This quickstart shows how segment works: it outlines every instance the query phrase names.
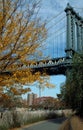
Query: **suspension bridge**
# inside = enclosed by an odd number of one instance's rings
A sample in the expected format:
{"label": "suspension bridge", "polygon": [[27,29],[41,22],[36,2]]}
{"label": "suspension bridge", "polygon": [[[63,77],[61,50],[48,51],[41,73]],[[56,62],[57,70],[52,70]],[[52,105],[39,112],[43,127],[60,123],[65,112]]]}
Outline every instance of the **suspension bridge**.
{"label": "suspension bridge", "polygon": [[[49,57],[45,59],[37,59],[39,60],[33,63],[28,64],[28,66],[27,67],[32,69],[34,72],[37,71],[43,72],[44,70],[47,74],[52,75],[61,74],[65,74],[66,70],[71,68],[72,66],[72,57],[75,52],[80,53],[83,51],[83,18],[74,10],[75,9],[68,4],[70,3],[68,3],[63,14],[65,13],[65,15],[61,15],[62,13],[61,11],[60,14],[56,16],[56,22],[53,22],[53,25],[48,27],[47,31],[49,32],[48,35],[48,40],[45,42],[49,43],[45,45],[43,49],[43,53],[46,57],[47,56]],[[55,32],[52,32],[52,27],[54,31],[55,29]],[[52,19],[47,22],[49,23]],[[44,50],[45,48],[45,52]]]}

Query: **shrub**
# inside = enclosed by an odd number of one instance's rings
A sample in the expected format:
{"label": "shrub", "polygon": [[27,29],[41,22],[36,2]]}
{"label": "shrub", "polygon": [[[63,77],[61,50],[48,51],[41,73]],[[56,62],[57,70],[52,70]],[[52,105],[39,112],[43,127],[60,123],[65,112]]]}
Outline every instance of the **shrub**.
{"label": "shrub", "polygon": [[0,126],[0,130],[7,130],[9,129],[5,126]]}

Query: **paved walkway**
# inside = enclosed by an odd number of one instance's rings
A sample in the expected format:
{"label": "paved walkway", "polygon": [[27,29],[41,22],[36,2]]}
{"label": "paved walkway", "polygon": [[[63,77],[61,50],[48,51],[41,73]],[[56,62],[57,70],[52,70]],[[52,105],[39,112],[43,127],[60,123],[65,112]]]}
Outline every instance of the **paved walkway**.
{"label": "paved walkway", "polygon": [[44,121],[37,123],[36,123],[32,125],[30,125],[20,129],[21,130],[58,130],[60,126],[65,119],[63,118],[59,118],[57,119],[56,119]]}

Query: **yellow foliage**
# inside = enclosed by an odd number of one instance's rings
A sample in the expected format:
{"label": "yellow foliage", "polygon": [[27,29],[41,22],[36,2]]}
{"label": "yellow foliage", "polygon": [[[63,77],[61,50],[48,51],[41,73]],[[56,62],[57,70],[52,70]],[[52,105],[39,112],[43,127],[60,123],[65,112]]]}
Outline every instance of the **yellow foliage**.
{"label": "yellow foliage", "polygon": [[[32,4],[33,13],[31,15],[29,9],[23,10],[21,10],[21,6],[19,2],[19,0],[11,1],[13,0],[6,1],[1,0],[0,3],[0,39],[0,72],[6,72],[8,71],[12,73],[11,71],[16,74],[19,69],[19,65],[22,64],[24,65],[26,61],[27,63],[28,61],[28,57],[30,60],[30,56],[34,55],[35,51],[37,51],[37,49],[40,45],[42,40],[44,40],[46,36],[46,30],[44,24],[40,24],[39,20],[35,19],[36,20],[32,19],[33,15],[37,15],[36,14],[34,14],[35,7],[34,9]],[[16,81],[18,81],[18,77],[15,77]],[[26,76],[26,69],[25,73],[23,69],[23,74],[24,72]],[[24,78],[22,78],[23,83],[24,82]],[[19,78],[19,83],[20,81],[20,76]],[[1,78],[0,82],[2,80]],[[22,69],[21,72],[22,74]],[[12,75],[15,76],[14,74]],[[29,75],[28,73],[27,75]],[[41,39],[40,38],[41,36]],[[20,72],[19,73],[20,75]]]}
{"label": "yellow foliage", "polygon": [[[38,19],[37,21],[36,15],[34,11],[36,7],[34,9],[32,4],[32,8],[30,11],[29,5],[27,10],[27,8],[23,8],[23,10],[22,10],[19,0],[13,0],[15,1],[9,0],[1,0],[0,3],[0,93],[3,93],[2,96],[4,98],[8,98],[7,96],[9,95],[5,94],[4,95],[4,88],[9,90],[9,91],[15,95],[18,95],[23,94],[32,90],[28,89],[20,88],[20,85],[18,85],[18,87],[13,86],[16,84],[19,84],[24,85],[29,83],[33,83],[34,81],[39,80],[40,84],[43,84],[47,86],[50,86],[46,79],[41,78],[40,76],[40,72],[38,72],[34,74],[32,74],[30,69],[27,69],[25,66],[23,69],[23,65],[27,66],[29,62],[35,63],[35,61],[30,61],[31,57],[34,56],[35,52],[39,55],[37,56],[42,56],[42,51],[41,53],[38,49],[42,44],[42,43],[46,38],[46,30],[45,25],[43,22],[42,25]],[[44,73],[43,76],[47,76],[48,80],[50,78]],[[30,12],[33,11],[32,13]],[[34,18],[32,17],[35,16]]]}
{"label": "yellow foliage", "polygon": [[9,98],[10,97],[6,94],[2,94],[3,99],[5,99],[5,100]]}

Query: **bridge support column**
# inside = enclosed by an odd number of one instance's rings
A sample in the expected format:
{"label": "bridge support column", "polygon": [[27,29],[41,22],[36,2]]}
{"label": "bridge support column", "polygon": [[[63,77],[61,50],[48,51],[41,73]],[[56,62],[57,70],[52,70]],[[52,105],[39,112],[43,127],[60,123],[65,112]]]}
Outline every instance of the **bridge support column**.
{"label": "bridge support column", "polygon": [[79,53],[83,51],[83,18],[80,17],[79,14],[77,14],[73,8],[69,5],[69,4],[68,2],[66,9],[65,10],[67,17],[67,34],[66,47],[66,51],[65,49],[67,56],[72,56],[75,51],[77,51]]}
{"label": "bridge support column", "polygon": [[83,52],[83,22],[82,20],[81,32],[81,40],[82,48],[81,46]]}
{"label": "bridge support column", "polygon": [[81,35],[82,37],[81,32],[81,24],[79,20],[77,23],[77,51],[80,52],[82,48],[80,47],[82,47],[81,42]]}
{"label": "bridge support column", "polygon": [[66,51],[65,49],[66,52],[67,57],[68,56],[72,56],[72,9],[70,5],[69,4],[68,2],[66,9],[65,10],[67,17],[67,33],[66,46]]}
{"label": "bridge support column", "polygon": [[75,18],[75,14],[73,14],[72,17],[72,46],[73,50],[75,50],[76,52],[77,48],[76,35],[76,29]]}

